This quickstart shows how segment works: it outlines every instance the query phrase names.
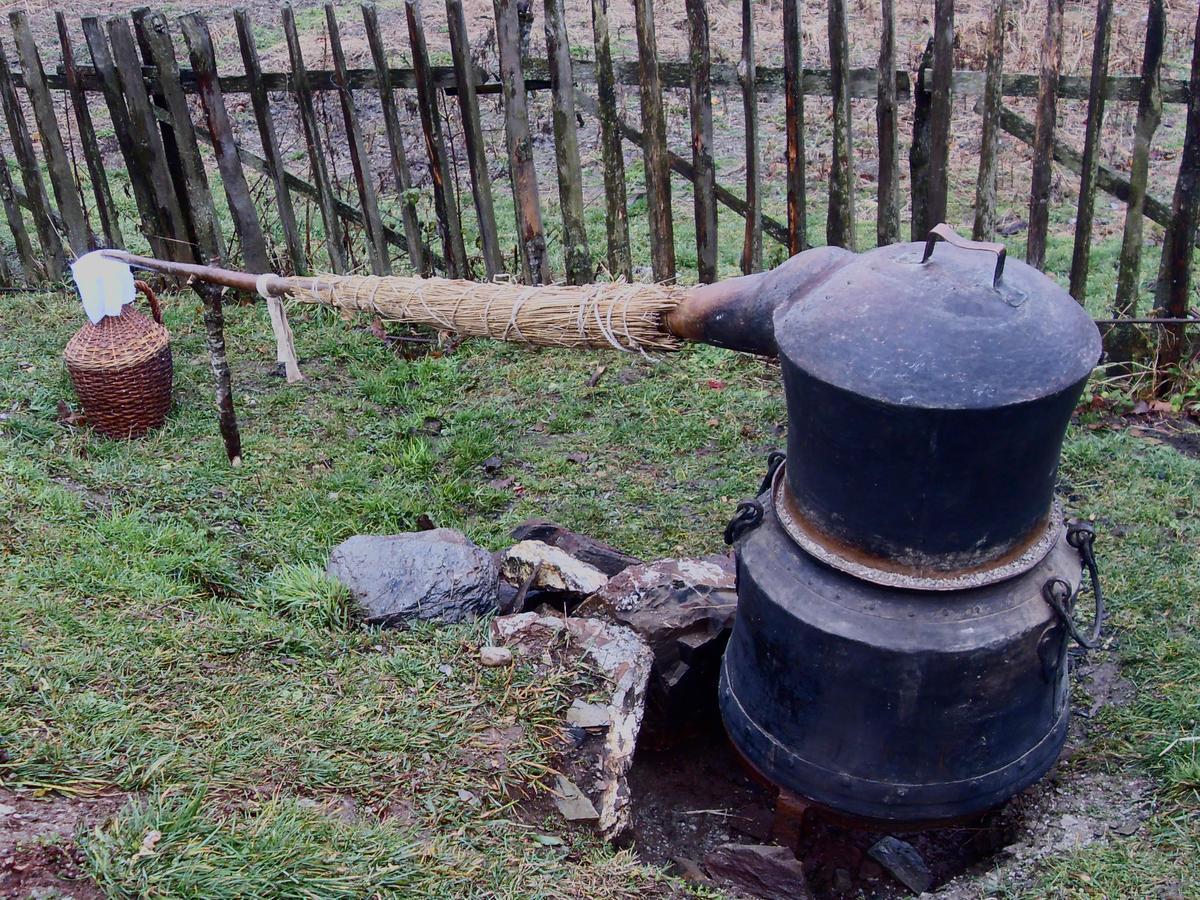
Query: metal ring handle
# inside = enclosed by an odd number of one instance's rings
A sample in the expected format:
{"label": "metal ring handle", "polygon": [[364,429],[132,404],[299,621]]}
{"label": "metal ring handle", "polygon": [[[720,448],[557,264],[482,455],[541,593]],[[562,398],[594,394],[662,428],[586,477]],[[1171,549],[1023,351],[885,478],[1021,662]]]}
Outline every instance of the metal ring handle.
{"label": "metal ring handle", "polygon": [[939,238],[961,249],[986,251],[995,253],[997,258],[992,287],[998,290],[1006,260],[1006,248],[1002,243],[974,241],[966,239],[959,235],[946,223],[940,223],[932,228],[928,233],[922,261],[922,265],[929,260]]}

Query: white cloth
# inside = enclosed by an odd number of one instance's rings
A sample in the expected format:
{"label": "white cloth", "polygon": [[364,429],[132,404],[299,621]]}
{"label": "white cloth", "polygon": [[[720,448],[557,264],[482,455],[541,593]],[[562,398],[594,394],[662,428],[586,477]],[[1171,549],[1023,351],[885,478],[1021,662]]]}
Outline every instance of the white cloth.
{"label": "white cloth", "polygon": [[102,251],[93,251],[78,258],[71,266],[72,274],[87,316],[93,324],[97,324],[106,316],[119,316],[124,305],[135,300],[134,278],[130,267],[125,263],[105,256]]}

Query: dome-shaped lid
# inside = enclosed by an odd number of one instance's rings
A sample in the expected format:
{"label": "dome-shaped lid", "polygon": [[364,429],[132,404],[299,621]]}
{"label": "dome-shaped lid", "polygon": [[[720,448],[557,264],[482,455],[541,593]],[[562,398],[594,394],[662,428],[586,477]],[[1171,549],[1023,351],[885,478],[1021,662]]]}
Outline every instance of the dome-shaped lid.
{"label": "dome-shaped lid", "polygon": [[780,355],[821,381],[888,404],[930,409],[983,409],[1019,403],[1055,394],[1082,380],[1097,363],[1102,348],[1098,329],[1084,309],[1049,277],[1020,261],[1005,261],[1001,246],[964,241],[943,225],[934,230],[948,243],[916,243],[892,245],[861,254],[775,313],[775,333]]}

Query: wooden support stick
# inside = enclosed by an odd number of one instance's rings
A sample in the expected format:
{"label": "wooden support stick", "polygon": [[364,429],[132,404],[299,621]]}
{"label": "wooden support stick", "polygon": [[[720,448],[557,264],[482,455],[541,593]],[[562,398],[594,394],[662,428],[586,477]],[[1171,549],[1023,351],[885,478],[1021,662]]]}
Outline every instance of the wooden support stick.
{"label": "wooden support stick", "polygon": [[1100,151],[1100,136],[1106,100],[1106,80],[1109,61],[1112,7],[1112,0],[1098,0],[1097,19],[1094,41],[1083,158],[1083,171],[1081,175],[1075,229],[1075,236],[1070,275],[1070,292],[1081,304],[1086,298],[1097,175]]}
{"label": "wooden support stick", "polygon": [[930,37],[918,66],[913,109],[913,133],[909,154],[911,198],[910,240],[924,240],[929,230],[939,222],[931,220],[929,202],[930,196],[931,114],[932,96],[926,85],[925,75],[932,64],[933,54],[933,39]]}
{"label": "wooden support stick", "polygon": [[39,261],[35,254],[25,225],[20,203],[6,162],[0,165],[0,200],[3,204],[6,218],[22,266],[25,284],[32,285],[40,278],[40,268]]}
{"label": "wooden support stick", "polygon": [[194,279],[189,282],[203,302],[208,351],[216,385],[215,396],[219,426],[228,459],[234,468],[240,467],[242,460],[241,438],[235,410],[231,374],[226,352],[223,309],[220,286]]}
{"label": "wooden support stick", "polygon": [[928,220],[931,226],[946,221],[949,184],[949,158],[952,112],[952,88],[954,25],[954,0],[935,0],[930,111],[930,146],[928,186]]}

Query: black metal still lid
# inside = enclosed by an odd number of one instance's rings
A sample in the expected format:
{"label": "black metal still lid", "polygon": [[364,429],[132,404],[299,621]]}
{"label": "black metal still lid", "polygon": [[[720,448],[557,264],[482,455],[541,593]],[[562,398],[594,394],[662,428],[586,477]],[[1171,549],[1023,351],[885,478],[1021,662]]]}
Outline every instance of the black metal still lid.
{"label": "black metal still lid", "polygon": [[928,242],[891,245],[861,254],[775,313],[775,330],[780,356],[823,382],[887,404],[928,409],[986,409],[1026,402],[1058,393],[1085,378],[1101,357],[1100,331],[1085,310],[1051,278],[1020,261],[1006,261],[1003,245],[965,241],[944,224],[931,230]]}

